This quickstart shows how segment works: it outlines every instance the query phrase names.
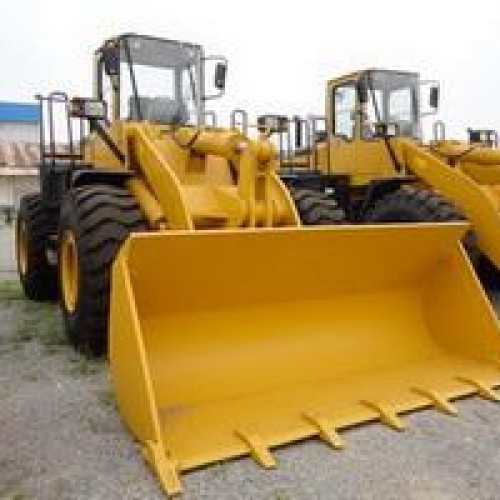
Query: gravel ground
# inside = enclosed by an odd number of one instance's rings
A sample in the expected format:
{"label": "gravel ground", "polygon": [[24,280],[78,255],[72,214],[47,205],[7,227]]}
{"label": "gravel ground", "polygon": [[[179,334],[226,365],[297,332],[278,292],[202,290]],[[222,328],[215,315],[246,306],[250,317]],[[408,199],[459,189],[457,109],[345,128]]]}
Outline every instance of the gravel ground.
{"label": "gravel ground", "polygon": [[[164,498],[152,474],[144,464],[137,446],[123,427],[116,410],[105,363],[89,361],[76,354],[65,344],[57,308],[53,306],[34,304],[23,300],[18,285],[13,279],[10,233],[0,229],[0,342],[0,498],[23,499],[145,499]],[[280,466],[275,470],[263,471],[250,459],[235,460],[186,474],[183,478],[186,499],[267,499],[274,500],[307,499],[494,499],[500,496],[500,405],[474,398],[456,402],[460,417],[449,417],[432,410],[418,412],[405,417],[411,427],[400,435],[379,424],[361,426],[343,433],[348,443],[346,450],[336,453],[316,439],[282,448],[275,453]]]}

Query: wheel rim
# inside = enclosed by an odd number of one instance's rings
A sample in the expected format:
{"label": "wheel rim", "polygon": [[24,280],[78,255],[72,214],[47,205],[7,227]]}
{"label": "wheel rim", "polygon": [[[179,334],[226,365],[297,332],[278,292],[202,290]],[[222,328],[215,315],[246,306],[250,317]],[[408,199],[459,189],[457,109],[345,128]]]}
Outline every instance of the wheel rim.
{"label": "wheel rim", "polygon": [[75,309],[78,297],[78,286],[79,282],[78,263],[78,257],[76,241],[72,232],[68,230],[62,234],[60,259],[61,259],[60,267],[61,271],[61,285],[63,298],[65,307],[69,312],[73,312]]}
{"label": "wheel rim", "polygon": [[17,251],[17,259],[19,267],[20,275],[25,276],[28,269],[28,245],[26,225],[24,221],[18,221],[17,228],[17,243],[16,247]]}

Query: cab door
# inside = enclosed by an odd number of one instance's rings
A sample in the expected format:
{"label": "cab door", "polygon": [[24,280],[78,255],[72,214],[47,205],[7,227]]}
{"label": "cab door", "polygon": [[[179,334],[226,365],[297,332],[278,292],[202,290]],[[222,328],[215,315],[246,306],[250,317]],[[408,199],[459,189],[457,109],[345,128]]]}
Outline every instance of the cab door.
{"label": "cab door", "polygon": [[363,185],[374,179],[395,176],[394,164],[384,139],[375,136],[374,125],[378,120],[376,115],[381,113],[380,108],[377,113],[377,106],[383,107],[382,96],[375,91],[371,95],[359,96],[359,80],[352,79],[332,86],[330,90],[331,115],[330,156],[331,170],[350,174],[352,185]]}
{"label": "cab door", "polygon": [[365,184],[375,179],[393,177],[397,173],[392,156],[390,151],[397,157],[395,146],[391,141],[391,151],[386,140],[382,137],[377,135],[375,129],[378,122],[386,122],[389,115],[389,102],[390,94],[375,88],[368,91],[364,97],[360,99],[360,111],[357,117],[359,124],[355,140],[356,148],[356,162],[357,166],[356,173],[353,179],[353,183],[358,184]]}
{"label": "cab door", "polygon": [[330,104],[331,122],[329,133],[330,155],[330,171],[350,174],[350,173],[356,170],[355,137],[356,139],[356,113],[358,108],[356,87],[354,79],[340,83],[336,86],[330,88]]}

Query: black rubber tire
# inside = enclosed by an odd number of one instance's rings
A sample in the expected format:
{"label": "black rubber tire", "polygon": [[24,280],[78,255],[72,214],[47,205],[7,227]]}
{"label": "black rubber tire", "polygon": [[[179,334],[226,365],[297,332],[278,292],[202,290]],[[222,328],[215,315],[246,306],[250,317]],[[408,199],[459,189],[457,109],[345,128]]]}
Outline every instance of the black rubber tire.
{"label": "black rubber tire", "polygon": [[464,220],[464,218],[454,205],[437,193],[430,190],[406,187],[387,194],[376,201],[372,206],[368,208],[364,215],[365,222],[442,222]]}
{"label": "black rubber tire", "polygon": [[[54,226],[51,222],[48,213],[44,207],[39,192],[22,196],[20,202],[18,216],[16,220],[15,236],[16,244],[16,263],[20,281],[24,292],[27,298],[37,301],[52,301],[57,300],[58,294],[57,266],[50,264],[47,258],[47,243]],[[26,267],[24,272],[20,263],[19,250],[20,230],[24,224],[25,235]]]}
{"label": "black rubber tire", "polygon": [[334,198],[327,194],[312,190],[306,189],[291,189],[291,195],[294,201],[301,220],[304,225],[336,225],[345,223],[346,219],[346,214]]}
{"label": "black rubber tire", "polygon": [[[378,200],[364,213],[364,221],[370,223],[378,223],[385,222],[389,223],[404,222],[443,222],[462,221],[466,219],[453,204],[438,193],[425,189],[419,189],[407,186],[396,191],[389,193]],[[474,231],[470,230],[463,239],[463,243],[473,264],[477,265],[480,259],[480,252],[477,246],[477,239]]]}
{"label": "black rubber tire", "polygon": [[[147,231],[147,224],[134,197],[125,189],[103,185],[95,185],[75,189],[68,192],[62,204],[59,232],[59,244],[65,231],[71,231],[77,248],[78,288],[76,303],[72,311],[66,307],[62,289],[60,302],[64,320],[66,333],[69,340],[77,350],[91,356],[99,356],[107,352],[111,268],[115,257],[120,247],[132,232]],[[61,266],[61,245],[59,249],[59,280],[62,287]]]}

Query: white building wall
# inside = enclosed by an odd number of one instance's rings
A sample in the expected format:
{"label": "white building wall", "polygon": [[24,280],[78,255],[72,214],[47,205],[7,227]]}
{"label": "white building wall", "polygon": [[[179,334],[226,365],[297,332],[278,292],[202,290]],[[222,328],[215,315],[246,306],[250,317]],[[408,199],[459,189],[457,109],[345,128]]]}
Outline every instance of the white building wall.
{"label": "white building wall", "polygon": [[5,207],[5,206],[17,208],[18,210],[20,199],[23,195],[33,193],[39,191],[39,181],[38,176],[31,173],[28,175],[0,175],[0,207]]}
{"label": "white building wall", "polygon": [[39,127],[38,123],[0,122],[0,140],[5,141],[19,141],[33,143],[37,143],[39,140]]}
{"label": "white building wall", "polygon": [[12,194],[12,183],[10,177],[4,176],[0,176],[0,207],[5,207],[9,206],[9,207],[14,205],[14,202]]}

